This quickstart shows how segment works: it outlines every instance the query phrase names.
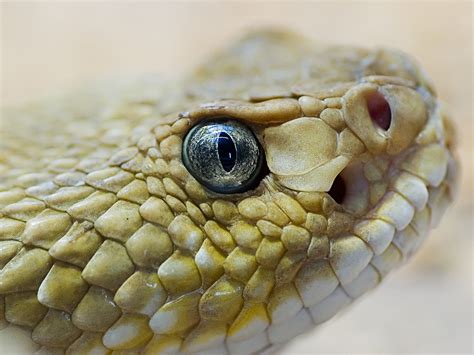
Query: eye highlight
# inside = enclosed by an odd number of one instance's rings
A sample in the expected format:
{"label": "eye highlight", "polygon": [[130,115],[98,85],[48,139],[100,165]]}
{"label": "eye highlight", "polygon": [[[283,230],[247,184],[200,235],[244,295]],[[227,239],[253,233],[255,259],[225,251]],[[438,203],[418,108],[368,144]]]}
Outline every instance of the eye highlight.
{"label": "eye highlight", "polygon": [[264,155],[263,150],[252,130],[244,124],[229,118],[203,121],[192,128],[185,137],[183,144],[182,156],[184,165],[188,170],[199,182],[212,191],[226,194],[243,192],[257,186],[264,171]]}

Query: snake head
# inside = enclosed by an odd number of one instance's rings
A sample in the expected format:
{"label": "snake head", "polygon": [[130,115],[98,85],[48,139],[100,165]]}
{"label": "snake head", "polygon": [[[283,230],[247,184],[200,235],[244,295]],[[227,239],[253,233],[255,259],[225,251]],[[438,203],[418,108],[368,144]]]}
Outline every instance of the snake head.
{"label": "snake head", "polygon": [[[398,52],[382,50],[360,53],[359,61],[334,64],[330,53],[326,63],[322,59],[318,69],[334,72],[335,77],[322,82],[318,76],[282,90],[280,95],[275,93],[213,101],[183,114],[191,127],[203,121],[239,122],[250,130],[264,152],[265,174],[258,175],[261,182],[235,194],[216,193],[201,184],[212,204],[214,221],[203,226],[210,236],[229,231],[237,246],[227,258],[224,267],[227,274],[243,283],[244,302],[264,302],[266,311],[258,315],[272,323],[267,330],[272,343],[282,342],[312,324],[318,324],[328,319],[344,306],[378,284],[385,275],[413,255],[453,197],[456,181],[456,163],[452,151],[452,129],[428,80],[409,57]],[[230,333],[239,340],[243,319],[257,317],[256,310],[247,305],[239,315]],[[212,154],[208,158],[204,169],[212,169]],[[213,309],[211,295],[205,310]],[[218,138],[213,145],[220,150]],[[188,165],[191,174],[197,175]]]}
{"label": "snake head", "polygon": [[[6,322],[32,329],[32,339],[43,346],[42,351],[79,353],[121,351],[143,351],[147,353],[253,353],[273,348],[331,318],[352,301],[380,283],[383,277],[413,254],[453,197],[457,174],[453,150],[453,130],[428,80],[410,58],[396,51],[316,46],[282,32],[252,35],[217,56],[192,77],[159,90],[159,99],[131,90],[122,97],[112,90],[94,109],[95,93],[82,100],[25,110],[6,131],[2,149],[0,200],[0,328]],[[70,118],[66,125],[58,124],[58,118]]]}

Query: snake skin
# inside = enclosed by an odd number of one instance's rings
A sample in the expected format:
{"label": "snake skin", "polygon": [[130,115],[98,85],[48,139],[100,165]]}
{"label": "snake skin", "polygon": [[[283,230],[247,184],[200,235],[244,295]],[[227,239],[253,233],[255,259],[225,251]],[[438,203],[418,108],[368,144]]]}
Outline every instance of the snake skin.
{"label": "snake skin", "polygon": [[[38,352],[55,354],[166,353],[268,353],[285,342],[327,320],[364,293],[378,285],[385,276],[413,255],[452,199],[456,183],[456,163],[453,153],[453,129],[428,79],[411,58],[395,50],[318,46],[296,35],[280,32],[259,32],[247,36],[180,81],[171,82],[152,77],[134,82],[108,84],[46,102],[3,112],[0,147],[0,328],[10,324],[31,330],[31,339],[41,346]],[[181,163],[182,139],[192,125],[204,118],[225,115],[245,122],[253,129],[265,151],[269,173],[256,190],[234,195],[220,195],[208,191],[195,180]],[[375,127],[368,114],[366,96],[380,91],[391,105],[392,124],[386,133]],[[346,198],[338,204],[328,192],[338,174],[346,183]]]}

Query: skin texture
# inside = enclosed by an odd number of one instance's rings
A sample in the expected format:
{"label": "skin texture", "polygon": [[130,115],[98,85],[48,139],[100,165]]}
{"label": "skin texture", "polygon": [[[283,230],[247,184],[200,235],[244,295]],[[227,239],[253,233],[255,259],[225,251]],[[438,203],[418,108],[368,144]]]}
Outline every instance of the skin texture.
{"label": "skin texture", "polygon": [[[327,320],[357,298],[380,283],[384,276],[409,258],[415,252],[452,199],[456,181],[456,163],[452,152],[453,130],[426,76],[407,55],[391,50],[317,46],[291,33],[268,32],[252,34],[220,53],[186,79],[171,83],[156,80],[95,89],[51,102],[7,112],[10,122],[2,132],[0,163],[0,325],[11,324],[27,328],[43,353],[108,353],[117,350],[151,353],[199,352],[232,353],[269,352],[299,334]],[[269,172],[255,190],[231,195],[209,192],[192,177],[181,161],[182,142],[190,127],[204,119],[222,116],[242,121],[252,129],[264,149]],[[390,106],[391,124],[387,131],[372,122],[369,101],[380,94]],[[347,187],[344,199],[336,202],[331,189],[338,175]]]}

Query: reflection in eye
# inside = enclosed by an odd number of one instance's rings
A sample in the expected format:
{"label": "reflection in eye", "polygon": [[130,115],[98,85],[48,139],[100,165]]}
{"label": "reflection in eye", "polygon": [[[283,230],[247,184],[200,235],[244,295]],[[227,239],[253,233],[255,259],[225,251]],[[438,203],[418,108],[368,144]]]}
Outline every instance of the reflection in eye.
{"label": "reflection in eye", "polygon": [[185,166],[194,177],[207,188],[217,193],[233,193],[242,192],[256,187],[265,171],[264,166],[264,153],[252,130],[245,125],[229,118],[223,118],[201,122],[192,128],[186,136],[183,145],[183,161]]}
{"label": "reflection in eye", "polygon": [[372,120],[376,125],[384,130],[388,130],[391,124],[391,109],[387,101],[383,95],[377,91],[369,94],[366,98],[367,107],[370,116]]}

